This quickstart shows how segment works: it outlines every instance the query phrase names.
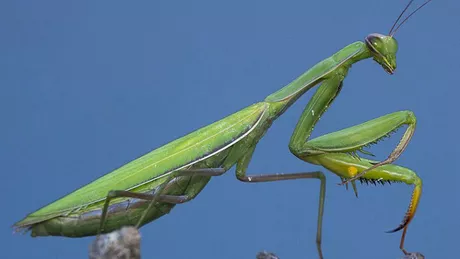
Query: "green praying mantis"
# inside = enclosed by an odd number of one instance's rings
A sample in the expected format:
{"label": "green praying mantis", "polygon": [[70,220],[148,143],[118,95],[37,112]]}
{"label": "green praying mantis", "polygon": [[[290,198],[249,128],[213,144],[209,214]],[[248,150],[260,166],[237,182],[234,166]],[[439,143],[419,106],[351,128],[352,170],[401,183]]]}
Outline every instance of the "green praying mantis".
{"label": "green praying mantis", "polygon": [[[422,179],[412,170],[393,164],[405,149],[410,141],[416,126],[416,116],[410,111],[399,111],[335,132],[309,140],[315,125],[341,91],[344,80],[352,64],[371,57],[390,75],[396,70],[396,54],[399,46],[393,35],[410,17],[431,0],[425,2],[395,27],[414,0],[411,0],[396,20],[388,35],[374,33],[367,36],[364,41],[354,42],[318,63],[290,83],[266,98],[222,119],[162,146],[130,162],[29,215],[14,225],[17,230],[30,231],[32,236],[54,236],[81,237],[106,233],[127,225],[142,226],[168,213],[177,205],[194,199],[208,183],[212,177],[221,175],[236,165],[236,177],[241,181],[250,183],[302,179],[320,179],[320,188],[316,240],[319,257],[323,258],[321,243],[326,179],[322,171],[255,175],[248,175],[247,169],[257,145],[275,120],[280,116],[306,92],[315,86],[319,86],[302,113],[290,140],[289,149],[298,158],[309,163],[322,166],[340,177],[346,186],[350,183],[357,196],[356,180],[375,183],[402,182],[414,187],[408,210],[401,224],[389,232],[395,232],[404,229],[399,247],[405,254],[404,241],[408,226],[415,215],[422,191]],[[358,153],[369,154],[364,148],[378,142],[403,126],[408,126],[397,145],[385,161],[376,161],[361,157]]]}

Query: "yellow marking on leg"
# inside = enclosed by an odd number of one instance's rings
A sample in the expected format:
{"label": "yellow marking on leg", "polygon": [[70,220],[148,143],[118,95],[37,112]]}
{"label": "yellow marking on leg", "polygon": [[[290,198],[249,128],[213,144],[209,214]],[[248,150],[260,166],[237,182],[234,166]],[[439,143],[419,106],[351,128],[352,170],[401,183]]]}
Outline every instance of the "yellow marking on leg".
{"label": "yellow marking on leg", "polygon": [[349,166],[348,169],[348,174],[352,177],[353,177],[358,173],[358,169],[357,168],[353,166]]}

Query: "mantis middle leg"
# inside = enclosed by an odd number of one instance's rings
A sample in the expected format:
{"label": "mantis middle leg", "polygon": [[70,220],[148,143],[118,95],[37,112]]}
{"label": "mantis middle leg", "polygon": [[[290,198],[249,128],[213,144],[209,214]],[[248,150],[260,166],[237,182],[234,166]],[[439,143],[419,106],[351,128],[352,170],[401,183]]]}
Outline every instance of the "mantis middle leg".
{"label": "mantis middle leg", "polygon": [[256,145],[253,145],[246,151],[244,156],[237,162],[236,173],[236,177],[241,181],[251,183],[266,182],[281,181],[285,180],[308,179],[320,179],[320,186],[319,203],[317,221],[317,226],[316,243],[319,256],[322,259],[323,255],[321,246],[322,238],[322,221],[324,209],[325,196],[326,188],[326,179],[324,175],[321,171],[310,172],[290,173],[267,174],[253,175],[248,176],[246,173],[249,164],[255,149]]}

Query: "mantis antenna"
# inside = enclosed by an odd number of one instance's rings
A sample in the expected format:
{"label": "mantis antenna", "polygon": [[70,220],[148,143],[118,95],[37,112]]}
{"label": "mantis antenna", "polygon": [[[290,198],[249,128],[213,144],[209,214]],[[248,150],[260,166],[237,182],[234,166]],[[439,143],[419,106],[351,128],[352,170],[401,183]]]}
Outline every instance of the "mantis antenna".
{"label": "mantis antenna", "polygon": [[411,13],[394,29],[396,25],[406,11],[410,6],[414,0],[411,0],[406,6],[397,19],[390,30],[389,35],[389,36],[393,37],[393,36],[403,24],[407,22],[408,19],[423,7],[427,4],[433,0],[428,0],[424,2],[424,3]]}

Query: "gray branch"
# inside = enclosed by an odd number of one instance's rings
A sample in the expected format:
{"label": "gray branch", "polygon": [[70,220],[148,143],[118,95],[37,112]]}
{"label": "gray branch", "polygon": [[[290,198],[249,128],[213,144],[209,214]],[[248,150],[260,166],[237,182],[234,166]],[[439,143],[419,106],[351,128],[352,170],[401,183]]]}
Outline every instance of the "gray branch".
{"label": "gray branch", "polygon": [[418,252],[413,252],[415,253],[410,253],[401,259],[423,259],[425,258],[424,255]]}
{"label": "gray branch", "polygon": [[137,229],[133,227],[124,227],[119,230],[103,235],[97,236],[96,238],[90,246],[89,251],[89,259],[140,259],[140,244],[141,238],[139,233]]}
{"label": "gray branch", "polygon": [[[257,254],[256,259],[279,259],[279,257],[275,255],[276,254],[270,252],[262,251]],[[417,252],[413,253],[409,253],[409,254],[404,256],[402,259],[422,259],[426,258],[420,253]]]}
{"label": "gray branch", "polygon": [[[140,244],[141,238],[138,230],[133,227],[124,227],[119,230],[103,235],[97,237],[90,246],[89,251],[89,259],[140,259]],[[256,254],[256,259],[280,259],[274,253],[263,251]],[[411,253],[403,257],[402,259],[422,259],[426,258],[420,253],[416,252],[415,253]]]}

